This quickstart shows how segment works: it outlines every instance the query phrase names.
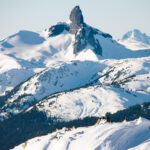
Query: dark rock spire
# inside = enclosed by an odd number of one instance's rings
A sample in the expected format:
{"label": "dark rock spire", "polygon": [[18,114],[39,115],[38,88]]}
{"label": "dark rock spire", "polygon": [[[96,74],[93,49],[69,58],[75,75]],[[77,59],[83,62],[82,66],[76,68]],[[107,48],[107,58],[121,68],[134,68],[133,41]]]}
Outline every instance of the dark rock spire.
{"label": "dark rock spire", "polygon": [[82,12],[79,6],[75,6],[72,10],[70,16],[70,22],[71,20],[70,29],[70,33],[75,34],[76,34],[77,30],[83,26],[84,25],[84,21],[83,17]]}
{"label": "dark rock spire", "polygon": [[75,34],[74,52],[74,54],[77,54],[84,49],[85,49],[88,44],[92,46],[95,53],[101,55],[102,55],[102,49],[100,45],[98,40],[94,37],[98,32],[94,29],[93,28],[88,26],[84,23],[84,19],[82,13],[82,12],[79,6],[75,6],[71,12],[70,17],[71,24],[70,25],[70,30],[69,30],[71,34]]}
{"label": "dark rock spire", "polygon": [[70,16],[70,20],[71,20],[73,24],[79,25],[83,24],[84,20],[83,22],[83,17],[82,12],[79,6],[75,6],[72,10]]}
{"label": "dark rock spire", "polygon": [[90,45],[95,53],[99,55],[102,55],[102,48],[99,41],[96,37],[97,34],[102,34],[100,35],[106,38],[111,38],[111,36],[109,34],[101,33],[96,29],[88,25],[84,22],[84,18],[83,17],[82,12],[79,6],[75,6],[72,10],[70,15],[70,19],[71,23],[69,24],[64,23],[60,23],[51,27],[49,30],[49,35],[50,37],[59,35],[60,34],[64,31],[71,32],[69,33],[74,34],[75,38],[75,40],[73,44],[73,51],[75,55],[76,55],[83,50],[87,48],[86,47]]}

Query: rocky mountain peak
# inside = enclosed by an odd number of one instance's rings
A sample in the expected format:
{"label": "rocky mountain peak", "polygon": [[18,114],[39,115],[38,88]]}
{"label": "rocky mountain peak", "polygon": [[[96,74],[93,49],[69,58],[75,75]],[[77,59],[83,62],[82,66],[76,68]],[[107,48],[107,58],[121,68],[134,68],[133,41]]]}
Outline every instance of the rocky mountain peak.
{"label": "rocky mountain peak", "polygon": [[82,12],[79,6],[75,6],[72,10],[70,15],[70,19],[73,24],[80,25],[84,23],[84,21],[83,17]]}
{"label": "rocky mountain peak", "polygon": [[95,39],[94,35],[97,34],[97,31],[91,27],[87,26],[85,22],[84,24],[84,19],[82,13],[82,12],[79,6],[75,6],[72,10],[70,16],[70,22],[71,20],[70,28],[69,32],[72,34],[75,34],[74,52],[74,54],[77,54],[84,49],[85,49],[88,44],[92,46],[94,51],[96,51],[94,52],[100,55],[102,55],[102,49],[97,39]]}
{"label": "rocky mountain peak", "polygon": [[72,10],[70,16],[70,22],[71,20],[70,29],[70,33],[75,34],[77,33],[78,29],[82,27],[84,25],[84,21],[83,17],[82,12],[79,6],[75,6]]}
{"label": "rocky mountain peak", "polygon": [[150,45],[150,36],[146,35],[146,34],[141,32],[140,30],[136,29],[129,31],[123,36],[122,41],[127,40],[133,39],[133,40],[144,43],[145,44],[146,44]]}
{"label": "rocky mountain peak", "polygon": [[72,10],[69,17],[71,22],[70,24],[62,23],[60,23],[51,27],[49,30],[49,35],[50,37],[59,35],[60,34],[64,31],[66,31],[70,33],[75,35],[75,41],[73,44],[73,51],[75,55],[76,55],[83,50],[87,48],[86,47],[90,46],[95,53],[99,55],[102,55],[102,48],[100,44],[98,39],[96,37],[97,33],[105,38],[112,38],[111,35],[105,33],[99,32],[100,31],[88,25],[84,22],[84,18],[82,14],[82,12],[79,6],[75,6]]}

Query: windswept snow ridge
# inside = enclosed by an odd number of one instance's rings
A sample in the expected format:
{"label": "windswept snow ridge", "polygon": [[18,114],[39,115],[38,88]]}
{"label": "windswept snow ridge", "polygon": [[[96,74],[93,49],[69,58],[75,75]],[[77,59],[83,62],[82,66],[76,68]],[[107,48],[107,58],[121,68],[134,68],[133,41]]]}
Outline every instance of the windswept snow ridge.
{"label": "windswept snow ridge", "polygon": [[63,128],[62,130],[58,130],[55,132],[41,137],[37,137],[22,144],[14,148],[14,150],[24,150],[28,149],[28,150],[32,149],[43,150],[47,149],[52,150],[59,150],[57,149],[66,150],[84,150],[82,149],[91,150],[141,150],[145,150],[149,149],[150,141],[149,142],[150,136],[149,128],[150,126],[150,121],[147,120],[142,118],[140,118],[137,120],[129,122],[115,123],[101,123],[97,125],[94,126],[75,129],[70,130],[72,131],[67,131],[67,129]]}

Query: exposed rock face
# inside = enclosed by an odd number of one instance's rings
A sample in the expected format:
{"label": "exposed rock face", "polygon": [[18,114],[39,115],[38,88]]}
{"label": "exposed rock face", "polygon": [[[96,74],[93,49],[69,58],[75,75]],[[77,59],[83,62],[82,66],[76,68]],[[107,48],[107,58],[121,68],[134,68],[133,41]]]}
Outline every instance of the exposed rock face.
{"label": "exposed rock face", "polygon": [[106,33],[102,33],[101,35],[106,38],[112,38],[112,36],[110,34]]}
{"label": "exposed rock face", "polygon": [[81,11],[79,6],[75,6],[77,7],[73,8],[72,12],[71,10],[70,19],[71,22],[70,27],[70,33],[75,34],[77,33],[78,29],[81,29],[79,28],[83,27],[84,23],[83,14],[82,16],[82,11]]}
{"label": "exposed rock face", "polygon": [[84,19],[82,13],[82,12],[79,6],[77,6],[71,11],[70,18],[71,23],[70,26],[70,33],[75,34],[74,52],[74,54],[78,54],[78,52],[79,52],[86,48],[86,47],[89,43],[93,48],[94,52],[97,54],[102,55],[102,49],[100,45],[98,40],[93,36],[99,33],[94,29],[88,26],[84,23]]}
{"label": "exposed rock face", "polygon": [[84,19],[82,13],[82,12],[79,6],[75,6],[71,12],[70,17],[70,21],[71,21],[70,25],[64,23],[53,26],[49,29],[50,35],[49,33],[50,38],[52,36],[56,36],[60,34],[65,30],[75,35],[75,41],[73,45],[74,51],[73,51],[75,55],[76,55],[88,46],[92,47],[93,50],[96,54],[101,55],[102,55],[102,48],[100,44],[98,39],[97,39],[95,35],[98,34],[106,38],[112,38],[112,36],[108,34],[100,32],[100,31],[87,25],[88,24],[84,23]]}
{"label": "exposed rock face", "polygon": [[85,49],[88,44],[92,46],[95,53],[99,55],[102,55],[102,49],[99,42],[94,36],[99,33],[95,30],[97,29],[94,29],[86,25],[84,26],[86,27],[81,28],[75,36],[74,50],[74,54],[77,54],[84,49]]}
{"label": "exposed rock face", "polygon": [[49,30],[49,35],[50,37],[59,35],[59,34],[63,32],[64,30],[69,31],[69,26],[66,24],[62,24],[64,23],[56,25],[50,27]]}
{"label": "exposed rock face", "polygon": [[82,12],[79,6],[74,6],[76,7],[72,9],[74,10],[72,10],[70,15],[70,19],[72,22],[73,23],[79,25],[84,23],[83,18]]}

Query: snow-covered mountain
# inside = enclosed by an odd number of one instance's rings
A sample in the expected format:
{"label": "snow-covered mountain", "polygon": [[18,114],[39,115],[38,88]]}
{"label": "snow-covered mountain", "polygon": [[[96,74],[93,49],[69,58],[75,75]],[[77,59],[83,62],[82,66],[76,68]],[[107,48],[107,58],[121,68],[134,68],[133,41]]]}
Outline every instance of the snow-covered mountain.
{"label": "snow-covered mountain", "polygon": [[124,45],[126,47],[133,50],[146,49],[150,49],[150,36],[146,35],[146,34],[141,32],[140,30],[136,29],[129,31],[125,34],[124,35],[120,41],[119,39],[119,43]]}
{"label": "snow-covered mountain", "polygon": [[130,121],[132,122],[113,123],[113,124],[102,121],[100,123],[90,127],[84,127],[75,129],[67,130],[67,128],[63,128],[62,130],[57,130],[57,131],[42,137],[37,137],[22,144],[14,148],[14,150],[30,150],[34,149],[41,150],[49,149],[56,150],[84,150],[82,149],[91,150],[148,150],[150,146],[150,134],[149,130],[150,125],[150,121],[147,120],[142,118],[137,119],[139,120]]}
{"label": "snow-covered mountain", "polygon": [[[100,59],[107,58],[120,58],[129,56],[130,51],[127,51],[124,47],[120,45],[115,41],[114,41],[110,35],[100,31],[86,24],[82,19],[81,23],[78,18],[75,17],[77,13],[83,19],[82,13],[79,7],[75,7],[72,12],[70,16],[70,22],[66,23],[59,23],[51,27],[47,30],[38,33],[30,31],[21,31],[1,41],[0,42],[0,59],[1,57],[0,66],[0,74],[1,72],[0,81],[2,82],[0,85],[0,92],[1,94],[7,91],[12,89],[20,83],[26,80],[30,77],[34,75],[46,67],[48,67],[52,64],[56,64],[61,61],[63,62],[77,60],[83,61],[88,60],[96,61]],[[114,51],[113,56],[111,51]],[[21,75],[24,71],[24,76]],[[133,56],[131,53],[131,57]]]}
{"label": "snow-covered mountain", "polygon": [[[13,133],[11,129],[13,126],[10,125],[10,133],[16,134],[18,133],[18,141],[8,142],[7,148],[11,148],[23,140],[45,133],[42,128],[37,128],[37,133],[31,134],[26,134],[26,138],[22,138],[23,131],[27,131],[31,128],[32,130],[32,125],[27,123],[20,124],[22,115],[34,123],[44,115],[42,122],[51,125],[51,122],[46,122],[52,119],[52,122],[58,121],[69,121],[90,116],[104,116],[107,112],[114,113],[134,105],[150,101],[150,49],[140,50],[140,45],[137,51],[130,50],[113,39],[111,35],[103,32],[85,23],[82,13],[79,6],[76,6],[71,12],[70,17],[68,22],[60,22],[46,30],[41,32],[35,32],[23,30],[1,41],[0,42],[0,121],[3,127],[9,126],[9,122],[13,122],[13,119],[18,121],[17,128]],[[135,41],[141,40],[143,43],[145,39],[137,30],[134,35],[129,33],[121,40],[126,40],[137,37]],[[4,136],[3,129],[0,133]],[[5,143],[1,143],[5,147]]]}

